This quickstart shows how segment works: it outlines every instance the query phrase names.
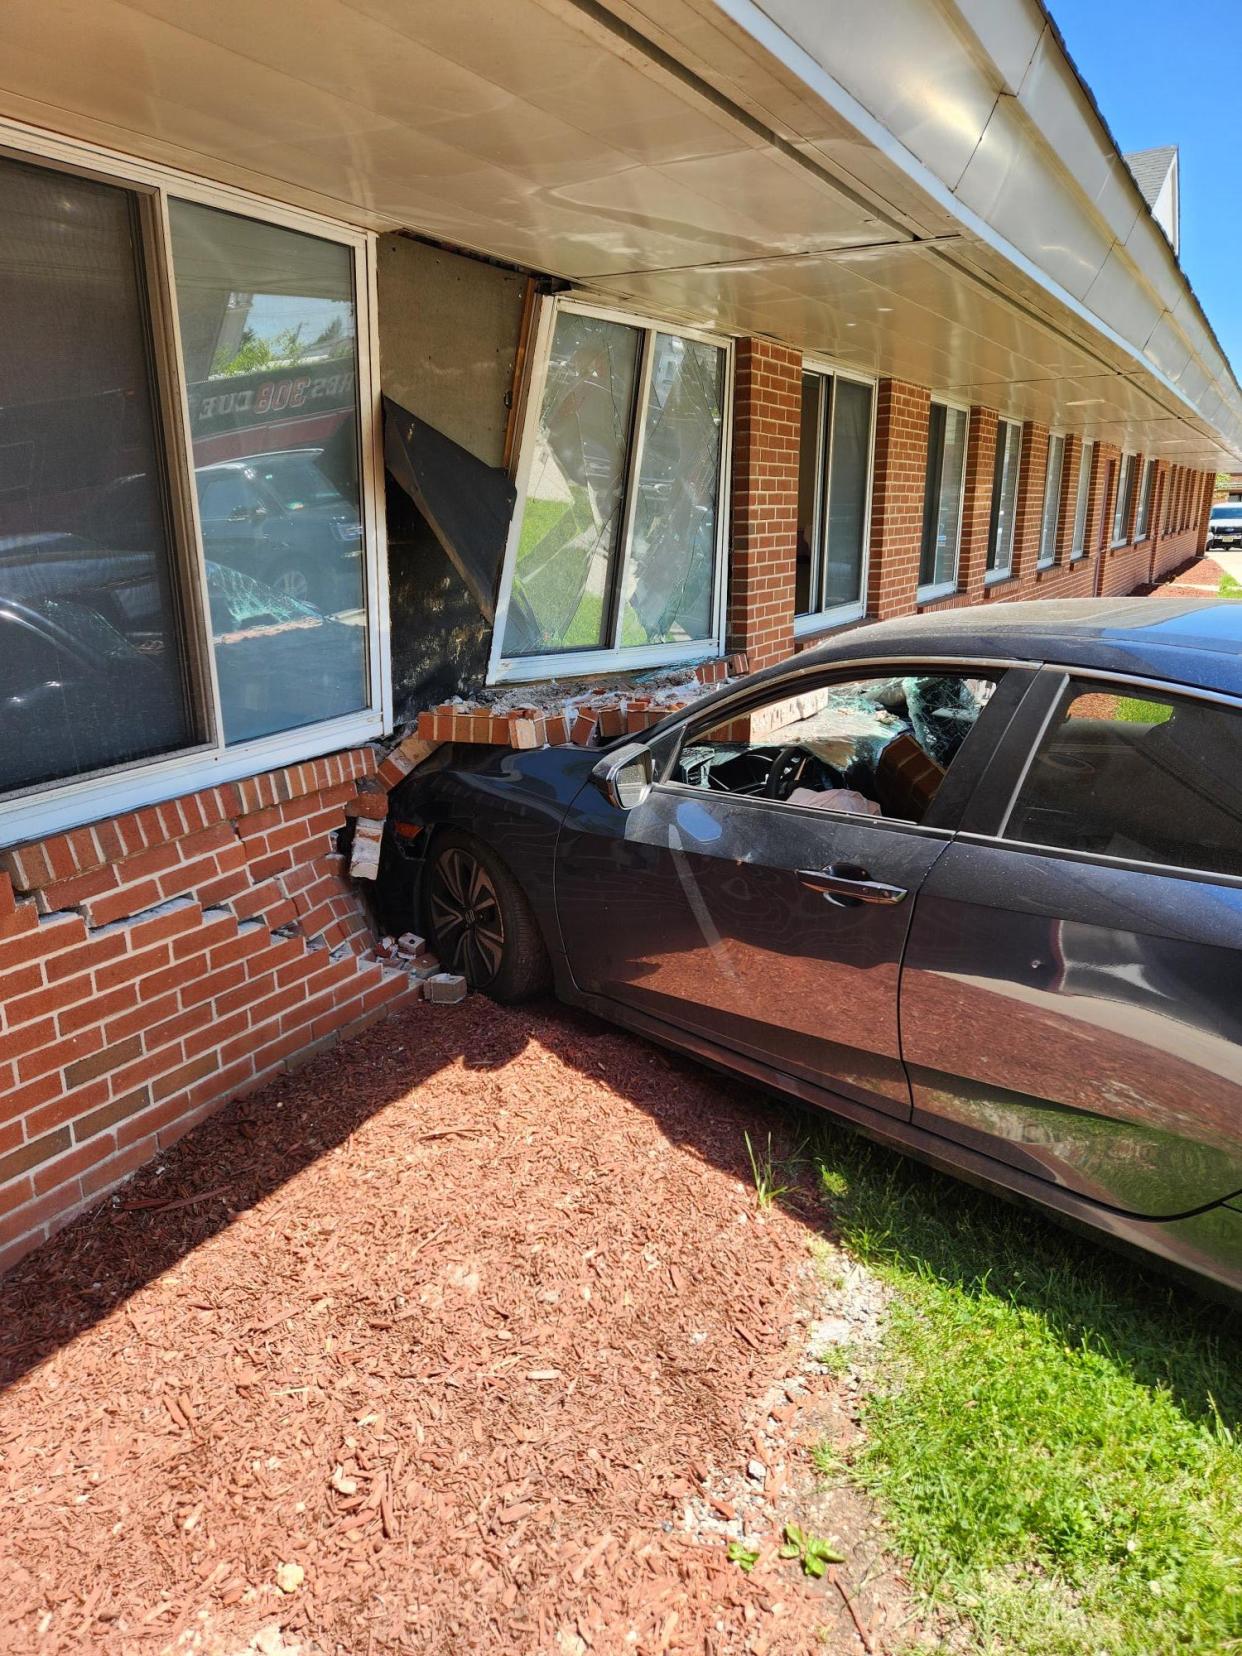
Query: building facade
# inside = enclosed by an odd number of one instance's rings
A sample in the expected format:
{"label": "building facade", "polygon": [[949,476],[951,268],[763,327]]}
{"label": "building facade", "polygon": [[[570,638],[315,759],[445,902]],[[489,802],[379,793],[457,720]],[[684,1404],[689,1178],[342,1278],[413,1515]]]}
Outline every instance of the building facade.
{"label": "building facade", "polygon": [[1202,550],[1215,477],[1242,456],[1242,394],[1158,225],[1036,0],[878,0],[844,30],[802,0],[581,4],[574,0],[471,0],[460,8],[322,0],[246,13],[203,0],[102,1],[85,13],[17,0],[0,20],[0,720],[0,1269],[208,1113],[418,992],[377,954],[366,890],[348,871],[351,825],[383,821],[386,792],[418,758],[415,716],[453,696],[535,702],[567,687],[697,671],[740,653],[760,667],[864,620],[1018,598],[1116,596],[1149,585]]}

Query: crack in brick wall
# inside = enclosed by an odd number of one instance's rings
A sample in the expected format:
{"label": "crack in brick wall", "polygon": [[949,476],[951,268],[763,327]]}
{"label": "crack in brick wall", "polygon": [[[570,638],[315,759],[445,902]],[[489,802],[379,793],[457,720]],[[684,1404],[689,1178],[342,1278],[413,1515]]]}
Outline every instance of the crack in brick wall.
{"label": "crack in brick wall", "polygon": [[419,997],[421,985],[373,958],[374,939],[365,904],[333,842],[350,802],[375,776],[375,755],[361,748],[228,784],[0,852],[0,1271],[213,1110],[299,1063],[393,1007]]}

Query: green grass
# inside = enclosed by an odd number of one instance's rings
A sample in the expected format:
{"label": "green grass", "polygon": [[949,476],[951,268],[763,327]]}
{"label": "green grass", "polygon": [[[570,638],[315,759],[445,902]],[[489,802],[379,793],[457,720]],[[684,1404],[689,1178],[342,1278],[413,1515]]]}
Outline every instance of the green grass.
{"label": "green grass", "polygon": [[1157,703],[1123,696],[1116,701],[1115,716],[1118,721],[1155,725],[1166,722],[1172,717],[1173,707],[1167,703]]}
{"label": "green grass", "polygon": [[968,1618],[979,1650],[1014,1656],[1219,1656],[1242,1649],[1242,1447],[1234,1434],[1242,1414],[1242,1327],[1237,1316],[1028,1214],[841,1134],[830,1133],[818,1150],[823,1199],[845,1244],[890,1284],[894,1297],[866,1411],[866,1435],[849,1472],[877,1501],[923,1595]]}
{"label": "green grass", "polygon": [[1242,583],[1226,572],[1222,577],[1219,589],[1220,596],[1233,598],[1242,597]]}

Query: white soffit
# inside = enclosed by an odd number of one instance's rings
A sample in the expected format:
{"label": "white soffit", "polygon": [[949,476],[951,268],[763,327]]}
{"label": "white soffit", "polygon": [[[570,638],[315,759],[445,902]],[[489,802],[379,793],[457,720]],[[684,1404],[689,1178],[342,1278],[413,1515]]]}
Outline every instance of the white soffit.
{"label": "white soffit", "polygon": [[[374,0],[16,0],[0,6],[0,113],[378,229],[408,228],[700,322],[775,334],[792,344],[963,395],[1000,383],[1019,387],[1033,409],[1067,404],[1057,385],[1116,375],[1146,386],[1156,421],[1179,421],[1204,466],[1223,456],[1192,407],[1211,392],[1212,423],[1242,456],[1242,400],[1170,252],[1065,59],[1036,0],[872,0],[847,7],[786,0]],[[1121,385],[1106,411],[1122,426],[1138,417]]]}

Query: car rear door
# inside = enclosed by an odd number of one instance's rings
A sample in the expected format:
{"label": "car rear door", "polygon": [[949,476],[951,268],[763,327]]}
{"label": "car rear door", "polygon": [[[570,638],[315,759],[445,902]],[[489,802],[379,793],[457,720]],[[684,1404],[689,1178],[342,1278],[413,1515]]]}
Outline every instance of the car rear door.
{"label": "car rear door", "polygon": [[[575,980],[584,991],[682,1028],[795,1076],[907,1121],[912,1103],[899,1048],[896,987],[916,892],[951,840],[954,815],[1023,689],[1021,669],[1001,684],[946,773],[932,811],[920,822],[839,813],[664,779],[630,811],[617,810],[589,786],[574,803],[557,847],[556,899],[564,944]],[[761,704],[730,713],[724,729],[758,720],[792,693],[783,679]],[[690,722],[683,746],[710,745],[714,732]],[[937,671],[966,680],[976,669],[961,664]],[[886,679],[913,670],[895,662],[874,676]],[[840,668],[835,682],[859,676]]]}
{"label": "car rear door", "polygon": [[1149,1218],[1180,1216],[1242,1189],[1242,704],[1113,675],[1072,675],[1048,668],[1028,695],[982,780],[955,842],[933,866],[915,907],[901,988],[903,1051],[913,1087],[915,1122],[1116,1209]]}

